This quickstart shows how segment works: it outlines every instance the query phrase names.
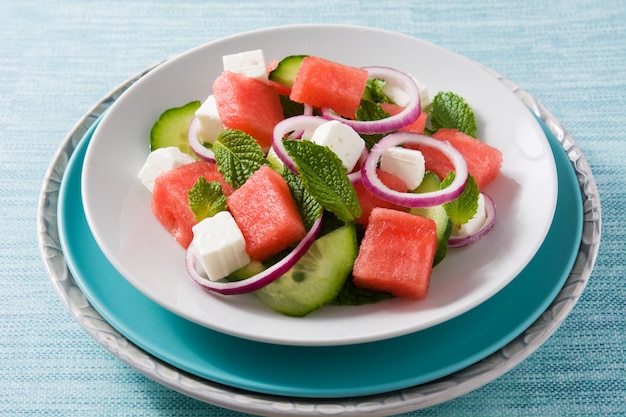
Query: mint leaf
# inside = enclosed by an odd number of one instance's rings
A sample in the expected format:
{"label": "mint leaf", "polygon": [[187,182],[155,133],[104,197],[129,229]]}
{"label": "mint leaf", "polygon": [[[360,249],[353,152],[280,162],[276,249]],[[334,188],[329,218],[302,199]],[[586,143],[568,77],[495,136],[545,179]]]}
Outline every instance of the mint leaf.
{"label": "mint leaf", "polygon": [[224,176],[225,180],[235,188],[239,188],[253,173],[263,165],[269,165],[262,149],[256,140],[242,131],[233,129],[225,129],[220,134],[212,147],[219,170]]}
{"label": "mint leaf", "polygon": [[323,208],[333,213],[341,220],[345,222],[351,222],[360,217],[362,211],[356,193],[338,156],[330,149],[307,140],[283,140],[284,147],[297,166],[304,187],[318,202]]}
{"label": "mint leaf", "polygon": [[[480,192],[477,184],[472,176],[468,175],[464,190],[461,195],[454,200],[443,204],[443,206],[451,222],[455,225],[459,226],[467,222],[477,213],[478,207],[478,200]],[[441,181],[441,189],[446,188],[454,179],[456,172],[452,171]]]}
{"label": "mint leaf", "polygon": [[316,219],[322,214],[322,208],[315,198],[306,190],[302,181],[299,176],[289,169],[284,169],[282,175],[289,187],[305,226],[308,231],[311,228]]}
{"label": "mint leaf", "polygon": [[[372,121],[384,119],[390,117],[390,113],[382,109],[380,105],[371,101],[361,100],[360,106],[356,111],[356,120],[363,121]],[[360,136],[364,139],[367,149],[369,150],[386,134],[361,134]]]}
{"label": "mint leaf", "polygon": [[356,120],[363,121],[374,121],[384,119],[390,117],[390,113],[382,109],[380,105],[371,101],[361,100],[360,106],[356,111]]}
{"label": "mint leaf", "polygon": [[302,115],[304,112],[304,104],[296,102],[290,99],[288,95],[284,95],[280,94],[279,97],[283,111],[284,118],[288,118],[293,116]]}
{"label": "mint leaf", "polygon": [[368,79],[366,85],[363,95],[363,99],[368,100],[375,103],[380,103],[382,102],[395,104],[391,98],[389,98],[383,90],[387,82],[381,79]]}
{"label": "mint leaf", "polygon": [[338,295],[330,303],[334,305],[360,305],[373,304],[382,301],[382,300],[394,298],[392,294],[385,292],[374,291],[357,287],[353,282],[352,277],[349,277],[344,284],[344,285]]}
{"label": "mint leaf", "polygon": [[452,92],[440,92],[434,97],[430,107],[430,117],[431,129],[435,131],[441,128],[453,128],[463,132],[468,135],[475,137],[477,128],[473,111],[462,97]]}
{"label": "mint leaf", "polygon": [[199,177],[197,181],[194,185],[188,192],[188,202],[191,209],[194,214],[195,218],[198,222],[206,218],[211,217],[218,213],[227,209],[226,198],[222,191],[221,184],[216,181],[207,182],[207,180],[203,177]]}

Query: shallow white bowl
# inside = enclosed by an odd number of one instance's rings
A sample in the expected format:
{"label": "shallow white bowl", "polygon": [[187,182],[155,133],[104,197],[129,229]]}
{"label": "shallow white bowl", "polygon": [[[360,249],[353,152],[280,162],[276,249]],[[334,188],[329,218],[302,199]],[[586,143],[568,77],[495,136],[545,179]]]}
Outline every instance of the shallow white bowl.
{"label": "shallow white bowl", "polygon": [[[546,138],[534,117],[512,93],[478,64],[433,44],[395,33],[359,27],[329,25],[282,26],[243,34],[206,44],[177,56],[160,65],[126,91],[107,112],[93,136],[86,155],[82,180],[82,196],[88,223],[104,254],[128,281],[148,297],[174,313],[213,329],[244,338],[272,343],[295,345],[336,345],[368,342],[402,335],[432,326],[464,313],[490,297],[510,282],[533,257],[544,239],[552,220],[557,194],[555,163]],[[222,296],[204,291],[187,277],[184,270],[184,251],[163,228],[150,212],[151,194],[137,181],[137,174],[149,152],[149,130],[163,110],[195,100],[204,100],[211,92],[212,81],[222,72],[222,55],[263,48],[267,61],[294,54],[310,54],[356,66],[380,65],[394,67],[412,74],[428,87],[431,97],[439,91],[453,91],[463,96],[476,112],[479,139],[503,151],[502,175],[485,189],[496,202],[499,221],[490,235],[473,246],[462,249],[450,249],[446,258],[433,272],[428,298],[419,302],[397,299],[366,306],[328,306],[303,318],[284,317],[266,308],[254,295]]]}

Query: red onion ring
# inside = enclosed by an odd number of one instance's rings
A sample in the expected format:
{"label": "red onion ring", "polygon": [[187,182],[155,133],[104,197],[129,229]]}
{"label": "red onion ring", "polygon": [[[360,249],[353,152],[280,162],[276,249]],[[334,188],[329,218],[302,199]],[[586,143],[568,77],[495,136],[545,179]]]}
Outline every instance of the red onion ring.
{"label": "red onion ring", "polygon": [[[367,159],[361,169],[363,184],[370,192],[382,199],[401,206],[415,208],[420,208],[438,205],[454,200],[463,192],[468,175],[468,169],[467,164],[461,153],[448,142],[439,140],[425,135],[407,132],[398,132],[386,136],[373,146]],[[445,154],[454,165],[455,177],[452,183],[444,189],[426,193],[415,193],[395,191],[386,186],[376,175],[376,169],[383,153],[388,148],[404,144],[414,144],[433,147]]]}
{"label": "red onion ring", "polygon": [[298,172],[295,163],[289,156],[283,145],[282,141],[286,134],[290,132],[298,132],[310,129],[314,129],[329,121],[320,117],[309,115],[301,115],[284,119],[277,124],[274,128],[272,142],[272,147],[280,160],[292,171],[297,174]]}
{"label": "red onion ring", "polygon": [[273,282],[284,274],[296,264],[308,250],[317,236],[321,228],[322,222],[322,216],[319,216],[305,236],[293,250],[286,256],[278,262],[267,269],[251,277],[244,280],[232,282],[212,281],[200,275],[195,268],[195,261],[191,244],[187,249],[185,257],[185,268],[190,278],[203,287],[211,291],[226,295],[232,295],[243,294],[255,291]]}
{"label": "red onion ring", "polygon": [[201,144],[198,138],[198,133],[200,129],[200,122],[198,118],[194,117],[190,123],[187,136],[189,144],[193,152],[200,158],[207,161],[211,162],[215,162],[215,156],[212,150],[207,148]]}
{"label": "red onion ring", "polygon": [[397,114],[384,119],[373,121],[360,121],[345,119],[339,116],[331,108],[320,108],[322,117],[331,120],[339,120],[353,128],[356,132],[364,134],[376,134],[393,132],[411,124],[418,118],[421,112],[421,107],[419,90],[413,78],[409,75],[401,71],[392,68],[376,66],[362,68],[368,72],[370,79],[379,78],[400,85],[407,93],[409,97],[409,103],[402,111]]}
{"label": "red onion ring", "polygon": [[472,234],[464,236],[451,236],[448,240],[448,247],[453,248],[458,248],[466,246],[476,242],[491,232],[495,225],[496,221],[496,208],[494,200],[486,194],[482,193],[484,198],[486,217],[485,221],[481,228]]}

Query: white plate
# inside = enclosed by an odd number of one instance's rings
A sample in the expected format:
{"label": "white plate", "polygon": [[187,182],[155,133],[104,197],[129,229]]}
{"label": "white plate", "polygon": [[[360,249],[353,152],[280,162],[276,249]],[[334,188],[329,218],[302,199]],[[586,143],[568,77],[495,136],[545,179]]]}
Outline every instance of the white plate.
{"label": "white plate", "polygon": [[[127,280],[148,297],[176,314],[213,329],[244,338],[272,343],[298,345],[336,345],[374,341],[405,334],[432,326],[459,315],[484,301],[508,284],[532,258],[544,239],[553,217],[557,193],[556,168],[547,140],[535,119],[515,96],[483,68],[469,60],[425,41],[385,31],[345,26],[310,25],[281,27],[242,34],[206,44],[175,57],[152,71],[127,90],[109,110],[95,132],[85,158],[82,182],[83,201],[88,222],[97,241],[106,256]],[[438,91],[449,90],[464,96],[476,113],[479,138],[503,151],[502,175],[485,189],[495,200],[498,210],[498,225],[488,237],[469,248],[450,250],[446,259],[433,271],[428,298],[419,302],[395,299],[368,306],[350,307],[328,306],[304,318],[289,318],[268,310],[253,295],[221,296],[203,291],[185,275],[183,261],[184,251],[153,217],[150,210],[150,195],[137,180],[137,174],[149,151],[148,141],[150,128],[161,112],[168,108],[203,99],[210,94],[212,82],[222,70],[221,56],[257,48],[264,49],[267,61],[293,54],[317,55],[354,66],[379,65],[391,66],[413,74],[428,87],[431,97]]]}

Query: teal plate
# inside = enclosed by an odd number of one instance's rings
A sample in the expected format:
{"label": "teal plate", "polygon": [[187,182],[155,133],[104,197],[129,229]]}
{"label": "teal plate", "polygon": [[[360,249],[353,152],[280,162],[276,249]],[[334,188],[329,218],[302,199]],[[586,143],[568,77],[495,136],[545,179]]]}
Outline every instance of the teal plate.
{"label": "teal plate", "polygon": [[124,279],[106,259],[92,236],[83,211],[80,184],[83,158],[96,123],[91,126],[73,153],[62,180],[58,203],[58,223],[61,246],[69,268],[78,286],[94,309],[114,328],[130,341],[151,355],[187,373],[232,387],[265,394],[311,398],[338,398],[377,394],[411,387],[438,379],[468,367],[500,349],[527,329],[546,309],[558,294],[571,271],[580,246],[583,223],[583,211],[581,193],[575,172],[559,142],[540,120],[552,148],[557,165],[559,194],[553,223],[543,244],[535,257],[510,284],[488,300],[463,315],[425,330],[392,339],[356,345],[313,347],[275,345],[246,340],[217,332],[190,322],[164,309],[143,295]]}

